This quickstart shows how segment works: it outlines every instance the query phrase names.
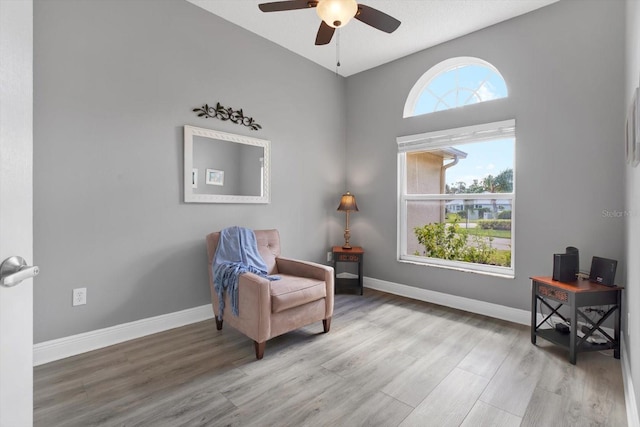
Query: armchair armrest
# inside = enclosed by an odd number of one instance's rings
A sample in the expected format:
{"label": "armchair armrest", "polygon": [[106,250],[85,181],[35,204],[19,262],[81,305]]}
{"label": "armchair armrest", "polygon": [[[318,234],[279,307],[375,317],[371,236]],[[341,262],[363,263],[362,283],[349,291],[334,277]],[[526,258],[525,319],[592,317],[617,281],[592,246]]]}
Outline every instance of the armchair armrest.
{"label": "armchair armrest", "polygon": [[311,278],[326,281],[328,275],[333,279],[333,269],[332,267],[312,262],[282,257],[277,257],[276,260],[277,270],[279,273],[302,277]]}
{"label": "armchair armrest", "polygon": [[231,307],[225,308],[225,317],[234,324],[235,327],[257,342],[265,342],[270,336],[270,325],[271,305],[270,282],[269,280],[252,273],[245,273],[239,276],[238,287],[238,292],[239,316],[237,317],[231,313]]}
{"label": "armchair armrest", "polygon": [[332,317],[334,302],[334,271],[333,267],[328,266],[312,262],[299,260],[283,257],[276,257],[277,271],[282,274],[309,278],[324,281],[326,285],[326,311],[325,318]]}

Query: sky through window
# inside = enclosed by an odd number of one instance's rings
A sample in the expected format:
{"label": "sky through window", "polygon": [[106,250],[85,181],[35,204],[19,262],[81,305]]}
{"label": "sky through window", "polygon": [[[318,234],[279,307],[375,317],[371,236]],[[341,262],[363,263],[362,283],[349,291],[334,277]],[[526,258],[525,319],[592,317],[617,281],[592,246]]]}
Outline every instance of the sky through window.
{"label": "sky through window", "polygon": [[430,80],[420,95],[415,105],[414,115],[425,114],[497,99],[507,97],[508,93],[505,82],[498,72],[487,66],[475,64],[454,66],[438,74]]}

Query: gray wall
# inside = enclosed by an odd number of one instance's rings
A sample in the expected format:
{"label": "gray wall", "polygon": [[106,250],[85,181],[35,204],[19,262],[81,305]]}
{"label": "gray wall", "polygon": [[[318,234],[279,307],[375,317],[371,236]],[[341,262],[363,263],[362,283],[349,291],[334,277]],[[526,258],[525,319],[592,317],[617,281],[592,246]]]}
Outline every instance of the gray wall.
{"label": "gray wall", "polygon": [[[34,339],[36,343],[210,303],[204,239],[207,233],[232,225],[280,229],[284,255],[323,262],[328,247],[340,240],[343,217],[335,210],[345,184],[345,121],[344,79],[276,45],[227,22],[183,0],[75,1],[35,0],[34,10],[34,262],[42,268],[34,289]],[[266,205],[183,204],[182,126],[187,124],[271,140],[272,202]],[[197,118],[191,109],[216,102],[243,111],[264,127],[259,131],[214,119]],[[88,287],[88,305],[72,308],[71,289]]]}
{"label": "gray wall", "polygon": [[[589,270],[591,257],[595,255],[624,260],[624,220],[602,216],[603,210],[620,210],[624,207],[623,136],[625,112],[623,108],[624,2],[582,1],[564,1],[351,77],[347,79],[347,157],[351,159],[348,175],[348,188],[357,195],[360,212],[352,217],[351,232],[353,242],[367,249],[365,276],[527,310],[530,306],[530,276],[552,274],[552,254],[572,245],[580,249],[581,269]],[[507,119],[516,118],[515,280],[401,263],[396,260],[397,136],[412,134]],[[490,62],[500,70],[508,85],[510,98],[407,119],[402,118],[404,103],[411,88],[424,72],[443,60],[457,56],[475,56]],[[619,267],[618,280],[624,279],[624,262]]]}
{"label": "gray wall", "polygon": [[[640,166],[634,168],[626,167],[626,197],[625,218],[627,227],[626,244],[628,265],[626,277],[625,306],[626,314],[622,317],[627,323],[624,337],[632,375],[632,381],[635,394],[637,408],[640,408],[640,358],[636,355],[640,355],[640,261],[640,207]],[[633,0],[626,0],[626,52],[624,108],[628,107],[631,103],[633,91],[640,85],[640,2]],[[631,354],[636,354],[635,358],[631,358]]]}

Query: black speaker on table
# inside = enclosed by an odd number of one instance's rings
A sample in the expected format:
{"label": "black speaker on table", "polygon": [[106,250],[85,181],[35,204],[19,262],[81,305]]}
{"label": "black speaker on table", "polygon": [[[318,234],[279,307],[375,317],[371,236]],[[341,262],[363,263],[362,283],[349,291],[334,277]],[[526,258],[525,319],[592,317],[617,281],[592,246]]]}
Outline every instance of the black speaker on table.
{"label": "black speaker on table", "polygon": [[573,247],[566,247],[566,253],[562,254],[554,254],[553,276],[553,280],[564,282],[574,282],[579,271],[579,252],[577,248]]}

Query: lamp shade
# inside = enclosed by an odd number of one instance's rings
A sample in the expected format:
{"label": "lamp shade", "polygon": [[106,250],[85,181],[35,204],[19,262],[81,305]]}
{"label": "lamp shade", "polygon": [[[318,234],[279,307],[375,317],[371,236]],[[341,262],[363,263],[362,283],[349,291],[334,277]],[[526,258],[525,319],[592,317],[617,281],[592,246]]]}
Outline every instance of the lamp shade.
{"label": "lamp shade", "polygon": [[331,27],[336,28],[346,25],[356,14],[358,10],[358,6],[356,0],[320,0],[316,7],[317,14],[325,23]]}
{"label": "lamp shade", "polygon": [[358,209],[355,196],[353,195],[349,192],[343,194],[338,208],[336,209],[339,211],[358,211]]}

